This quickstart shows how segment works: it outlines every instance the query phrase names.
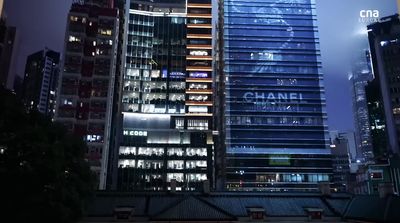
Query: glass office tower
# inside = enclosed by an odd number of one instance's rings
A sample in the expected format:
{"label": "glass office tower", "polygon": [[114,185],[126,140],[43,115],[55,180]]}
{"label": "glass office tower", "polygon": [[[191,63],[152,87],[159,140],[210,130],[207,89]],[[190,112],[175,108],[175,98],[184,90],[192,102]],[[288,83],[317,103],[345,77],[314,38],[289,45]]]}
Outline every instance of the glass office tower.
{"label": "glass office tower", "polygon": [[119,190],[170,190],[173,186],[178,190],[197,190],[202,188],[203,181],[212,180],[212,131],[211,48],[211,1],[205,1],[200,3],[182,0],[170,1],[166,0],[152,1],[127,1],[126,17],[125,56],[125,72],[122,82],[122,134],[118,154],[118,175],[117,186]]}
{"label": "glass office tower", "polygon": [[261,0],[257,1],[241,0],[225,0],[223,6],[223,33],[224,47],[222,51],[224,63],[222,77],[225,81],[225,104],[224,108],[226,156],[225,185],[228,190],[308,191],[317,190],[319,181],[329,181],[332,173],[330,150],[328,146],[326,121],[325,100],[316,18],[315,2],[311,0]]}
{"label": "glass office tower", "polygon": [[371,59],[370,57],[370,53],[367,49],[364,53],[365,57],[361,57],[353,64],[351,76],[350,74],[349,78],[351,85],[352,101],[353,109],[353,113],[355,128],[355,137],[357,145],[357,159],[363,163],[367,163],[372,161],[374,156],[373,152],[373,148],[371,138],[371,126],[369,121],[368,108],[368,104],[366,96],[366,86],[373,78]]}

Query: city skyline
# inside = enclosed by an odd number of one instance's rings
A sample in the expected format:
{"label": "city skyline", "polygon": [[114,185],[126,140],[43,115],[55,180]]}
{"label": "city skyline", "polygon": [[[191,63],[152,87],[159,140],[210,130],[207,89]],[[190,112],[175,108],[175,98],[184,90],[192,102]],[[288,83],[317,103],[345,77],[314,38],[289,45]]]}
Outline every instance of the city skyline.
{"label": "city skyline", "polygon": [[[363,1],[351,0],[349,1],[341,0],[347,4],[337,4],[337,0],[322,1],[318,0],[316,2],[317,18],[321,44],[322,70],[325,78],[328,120],[328,124],[329,130],[350,131],[354,131],[352,112],[350,84],[348,80],[348,74],[351,70],[353,58],[357,56],[352,53],[368,47],[366,31],[367,22],[360,22],[359,14],[360,10],[371,10],[375,9],[379,10],[380,17],[391,15],[397,12],[396,0],[367,0]],[[17,26],[19,34],[24,35],[30,35],[31,38],[25,39],[19,43],[18,56],[15,67],[10,70],[22,76],[27,56],[37,51],[46,47],[62,52],[67,20],[66,19],[72,0],[61,1],[47,0],[42,0],[25,2],[22,0],[14,0],[12,1],[5,1],[4,6],[5,15],[8,15],[8,23],[13,26]],[[341,91],[337,91],[338,86],[340,86]],[[26,7],[19,7],[22,3]],[[29,20],[34,17],[36,20]],[[336,65],[341,63],[341,67]],[[50,20],[47,18],[56,18]],[[342,55],[339,57],[334,55]]]}
{"label": "city skyline", "polygon": [[0,108],[0,178],[5,179],[1,196],[7,204],[5,219],[12,219],[16,222],[173,222],[282,222],[328,221],[333,222],[400,222],[400,114],[400,14],[400,0],[116,0],[0,0]]}

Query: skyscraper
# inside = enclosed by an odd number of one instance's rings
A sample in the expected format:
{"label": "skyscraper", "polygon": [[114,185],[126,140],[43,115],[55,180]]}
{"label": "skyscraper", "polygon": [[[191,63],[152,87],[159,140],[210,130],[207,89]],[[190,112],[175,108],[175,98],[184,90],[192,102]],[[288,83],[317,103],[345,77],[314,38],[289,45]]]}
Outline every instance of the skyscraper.
{"label": "skyscraper", "polygon": [[59,70],[60,54],[47,48],[28,56],[26,64],[22,90],[22,98],[28,109],[36,109],[40,112],[52,118],[53,118],[55,110],[56,98],[58,83]]}
{"label": "skyscraper", "polygon": [[295,0],[289,1],[277,0],[259,1],[225,0],[222,8],[223,14],[223,53],[224,67],[219,79],[226,81],[222,108],[225,119],[225,126],[224,130],[226,149],[225,161],[226,189],[231,190],[269,190],[288,191],[295,190],[308,191],[317,190],[318,181],[329,181],[332,171],[332,167],[326,123],[325,97],[321,69],[321,62],[314,0]]}
{"label": "skyscraper", "polygon": [[186,0],[166,1],[126,1],[125,22],[126,34],[124,38],[125,54],[122,85],[123,89],[121,110],[122,116],[121,132],[118,149],[114,155],[118,157],[118,172],[117,189],[122,190],[168,190],[175,186],[177,190],[198,190],[201,186],[203,181],[212,181],[212,159],[213,149],[212,126],[212,84],[211,1]]}
{"label": "skyscraper", "polygon": [[383,159],[387,157],[387,152],[389,151],[387,126],[386,123],[387,122],[385,114],[382,96],[381,90],[379,84],[379,78],[375,76],[374,80],[370,81],[366,87],[366,98],[368,106],[368,116],[370,125],[371,133],[371,140],[373,151],[373,155],[374,161],[378,159]]}
{"label": "skyscraper", "polygon": [[373,77],[372,70],[370,62],[370,54],[368,50],[366,50],[363,58],[362,58],[353,65],[352,72],[349,78],[351,83],[351,87],[353,107],[353,113],[355,128],[355,137],[357,145],[357,159],[363,162],[367,162],[372,161],[373,157],[370,126],[368,112],[367,101],[366,97],[365,88],[367,84]]}
{"label": "skyscraper", "polygon": [[83,4],[78,1],[72,5],[68,18],[63,60],[61,75],[59,79],[59,89],[58,102],[56,112],[56,121],[64,124],[68,130],[81,137],[86,141],[88,146],[87,157],[90,163],[92,170],[97,173],[99,180],[99,189],[104,189],[106,181],[107,175],[110,135],[111,127],[113,98],[115,79],[116,56],[118,41],[119,24],[118,15],[118,10],[112,7],[112,1],[108,0],[92,0]]}
{"label": "skyscraper", "polygon": [[[374,74],[374,79],[370,85],[370,101],[370,105],[371,127],[373,134],[373,141],[375,137],[375,143],[382,142],[379,147],[374,146],[374,150],[379,151],[382,155],[384,152],[398,154],[400,141],[399,137],[400,127],[400,73],[399,75],[400,66],[398,59],[400,55],[399,51],[400,41],[400,22],[398,14],[392,16],[381,18],[379,22],[374,23],[368,26],[368,35]],[[386,138],[376,137],[374,134],[381,132],[388,137]],[[387,140],[384,144],[382,140]]]}

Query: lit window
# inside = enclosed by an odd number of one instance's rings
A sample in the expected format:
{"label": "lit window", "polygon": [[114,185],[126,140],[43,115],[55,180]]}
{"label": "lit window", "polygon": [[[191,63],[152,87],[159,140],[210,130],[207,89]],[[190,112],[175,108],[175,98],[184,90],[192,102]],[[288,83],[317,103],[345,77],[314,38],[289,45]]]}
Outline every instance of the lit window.
{"label": "lit window", "polygon": [[209,96],[207,95],[190,95],[189,98],[189,100],[194,101],[203,101],[203,102],[208,100],[209,98]]}
{"label": "lit window", "polygon": [[172,179],[174,179],[178,182],[183,182],[183,173],[168,173],[167,176],[167,182],[171,182]]}
{"label": "lit window", "polygon": [[119,154],[124,155],[132,155],[130,154],[135,155],[136,153],[136,147],[127,147],[121,146],[119,149]]}
{"label": "lit window", "polygon": [[178,129],[184,129],[184,119],[182,118],[176,118],[175,121],[175,128]]}
{"label": "lit window", "polygon": [[70,21],[72,21],[77,22],[79,18],[76,16],[70,16]]}
{"label": "lit window", "polygon": [[63,102],[64,105],[72,105],[72,99],[64,99]]}
{"label": "lit window", "polygon": [[207,89],[207,84],[197,84],[193,83],[189,85],[189,89],[197,89],[195,90]]}
{"label": "lit window", "polygon": [[208,52],[207,51],[195,50],[191,50],[190,53],[190,55],[195,56],[208,56]]}
{"label": "lit window", "polygon": [[187,153],[186,151],[187,156],[207,156],[207,149],[205,148],[187,148]]}
{"label": "lit window", "polygon": [[150,75],[150,71],[148,70],[143,70],[143,77],[149,77]]}
{"label": "lit window", "polygon": [[370,174],[370,178],[374,180],[382,180],[383,178],[383,171],[371,171]]}
{"label": "lit window", "polygon": [[191,182],[199,182],[207,180],[207,175],[205,174],[188,174],[188,181]]}
{"label": "lit window", "polygon": [[126,159],[122,160],[119,160],[118,162],[118,166],[124,168],[135,167],[135,160],[131,160]]}
{"label": "lit window", "polygon": [[207,130],[208,128],[208,120],[188,120],[188,129],[193,130],[193,129],[200,130]]}
{"label": "lit window", "polygon": [[161,169],[163,166],[163,161],[159,161],[143,160],[138,160],[137,167],[137,168],[144,169]]}
{"label": "lit window", "polygon": [[168,148],[167,152],[168,156],[183,156],[184,150],[181,148]]}
{"label": "lit window", "polygon": [[138,154],[138,155],[153,156],[161,156],[164,154],[164,150],[163,148],[159,148],[143,147],[139,147]]}
{"label": "lit window", "polygon": [[184,161],[182,160],[170,160],[169,162],[168,160],[167,168],[170,169],[183,169],[184,165]]}
{"label": "lit window", "polygon": [[132,76],[139,77],[140,74],[139,69],[127,69],[127,76]]}
{"label": "lit window", "polygon": [[393,110],[393,114],[397,115],[400,114],[400,108],[394,108]]}
{"label": "lit window", "polygon": [[81,38],[79,37],[74,36],[70,35],[69,38],[69,42],[81,42]]}
{"label": "lit window", "polygon": [[87,135],[86,138],[85,138],[87,142],[102,142],[102,136],[98,135]]}
{"label": "lit window", "polygon": [[104,35],[111,36],[112,34],[112,30],[108,29],[99,29],[99,33],[102,35]]}
{"label": "lit window", "polygon": [[194,161],[186,161],[186,168],[189,169],[204,168],[208,167],[207,166],[207,161],[203,160],[196,160]]}

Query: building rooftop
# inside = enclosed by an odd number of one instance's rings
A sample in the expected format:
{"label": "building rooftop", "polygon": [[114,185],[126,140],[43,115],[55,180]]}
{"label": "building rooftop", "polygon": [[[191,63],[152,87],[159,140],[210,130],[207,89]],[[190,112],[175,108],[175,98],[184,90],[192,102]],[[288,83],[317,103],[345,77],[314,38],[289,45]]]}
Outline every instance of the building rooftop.
{"label": "building rooftop", "polygon": [[212,192],[208,194],[181,192],[174,193],[162,192],[141,192],[133,193],[111,192],[98,192],[88,207],[87,216],[83,222],[106,222],[114,219],[116,208],[133,208],[131,220],[152,221],[182,221],[186,222],[199,221],[220,221],[239,222],[249,218],[249,212],[256,210],[262,210],[265,220],[279,221],[283,220],[298,221],[307,221],[311,212],[321,212],[325,220],[336,222],[344,220],[349,221],[357,221],[386,222],[391,221],[400,222],[400,213],[396,210],[400,209],[400,200],[398,196],[390,195],[385,198],[380,198],[379,196],[355,195],[341,193],[328,195],[324,195],[317,193],[270,193]]}

